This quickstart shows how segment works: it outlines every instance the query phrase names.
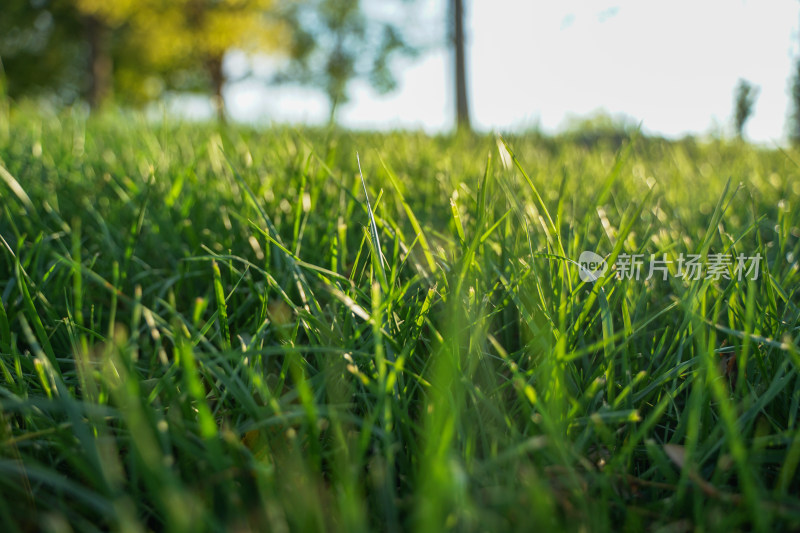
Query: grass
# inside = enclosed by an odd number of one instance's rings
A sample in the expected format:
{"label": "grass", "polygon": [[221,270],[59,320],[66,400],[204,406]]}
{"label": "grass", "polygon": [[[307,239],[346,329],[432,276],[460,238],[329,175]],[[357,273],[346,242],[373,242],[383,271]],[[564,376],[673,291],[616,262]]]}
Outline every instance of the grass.
{"label": "grass", "polygon": [[[724,142],[668,142],[642,137],[585,143],[566,138],[386,134],[147,123],[135,116],[12,112],[0,139],[0,513],[3,531],[290,531],[493,531],[542,529],[549,531],[768,531],[800,528],[800,456],[799,247],[800,154]],[[594,283],[582,282],[575,262],[585,249],[603,255],[610,266],[634,252],[672,260],[669,279],[617,279],[613,269]],[[684,280],[676,274],[680,254],[698,254],[706,264],[718,253],[764,257],[758,279],[739,279],[732,264],[719,279]]]}

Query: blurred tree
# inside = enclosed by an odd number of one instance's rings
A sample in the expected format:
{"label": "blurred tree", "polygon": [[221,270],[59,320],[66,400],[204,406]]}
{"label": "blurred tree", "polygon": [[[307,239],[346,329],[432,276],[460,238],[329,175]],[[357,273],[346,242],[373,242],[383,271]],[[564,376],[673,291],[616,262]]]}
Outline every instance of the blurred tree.
{"label": "blurred tree", "polygon": [[234,48],[250,52],[277,49],[284,41],[281,24],[274,15],[275,0],[4,0],[3,12],[0,18],[0,54],[8,77],[8,94],[13,97],[32,94],[38,91],[57,91],[69,102],[80,96],[99,108],[114,92],[121,102],[139,104],[158,98],[167,90],[212,92],[218,116],[224,118],[223,88],[226,80],[222,66],[225,53]]}
{"label": "blurred tree", "polygon": [[735,97],[734,122],[737,136],[741,139],[743,137],[744,127],[749,118],[751,117],[753,112],[758,93],[758,88],[754,87],[751,83],[744,79],[740,79],[736,88]]}
{"label": "blurred tree", "polygon": [[790,119],[789,122],[789,138],[795,146],[800,145],[800,60],[798,60],[795,65],[795,69],[792,82]]}
{"label": "blurred tree", "polygon": [[[89,22],[88,40],[91,51],[91,70],[94,88],[91,100],[96,106],[107,93],[111,58],[119,65],[114,69],[116,85],[128,100],[145,101],[155,98],[166,88],[188,91],[211,91],[218,119],[225,120],[223,90],[226,81],[223,62],[226,52],[234,48],[252,52],[278,48],[282,40],[281,27],[271,13],[274,7],[273,0],[118,0],[72,0]],[[105,38],[109,28],[121,30],[115,44]]]}
{"label": "blurred tree", "polygon": [[88,87],[84,73],[86,66],[86,44],[83,38],[83,24],[73,6],[64,0],[3,0],[2,11],[0,18],[0,58],[3,62],[6,94],[11,98],[42,94],[54,94],[58,100],[69,103],[86,94]]}
{"label": "blurred tree", "polygon": [[347,85],[355,78],[367,78],[374,89],[384,94],[396,88],[396,80],[390,69],[390,61],[396,54],[415,54],[415,49],[404,40],[399,30],[394,24],[368,19],[361,9],[360,0],[298,0],[285,2],[281,15],[290,30],[290,43],[288,48],[289,62],[287,67],[277,74],[274,81],[281,83],[297,83],[322,89],[328,98],[330,106],[330,122],[334,121],[337,108],[348,101]]}
{"label": "blurred tree", "polygon": [[454,57],[455,91],[456,113],[456,123],[459,130],[470,130],[471,128],[467,95],[466,69],[465,65],[466,61],[464,26],[465,18],[463,0],[451,0],[450,9],[450,32],[452,41]]}

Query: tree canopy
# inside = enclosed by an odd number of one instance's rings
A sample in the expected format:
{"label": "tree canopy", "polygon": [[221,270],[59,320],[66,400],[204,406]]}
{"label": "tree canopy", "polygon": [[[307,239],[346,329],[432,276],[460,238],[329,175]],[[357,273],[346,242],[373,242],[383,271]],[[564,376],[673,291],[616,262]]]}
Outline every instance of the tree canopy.
{"label": "tree canopy", "polygon": [[138,104],[160,97],[165,90],[212,91],[219,99],[225,79],[221,64],[224,54],[233,47],[250,52],[276,50],[284,40],[281,23],[272,14],[275,2],[270,0],[98,0],[10,0],[0,24],[0,52],[9,80],[9,95],[17,96],[40,90],[56,90],[67,100],[84,97],[99,106],[112,92],[122,101]]}
{"label": "tree canopy", "polygon": [[224,118],[223,88],[227,80],[223,62],[226,53],[234,48],[250,54],[279,52],[286,60],[285,67],[269,81],[298,83],[322,89],[331,102],[331,119],[337,107],[348,101],[348,84],[355,78],[365,78],[380,92],[388,92],[397,85],[389,64],[395,55],[414,53],[396,25],[366,16],[358,0],[6,0],[0,20],[0,59],[7,75],[7,94],[13,98],[47,92],[67,103],[83,98],[97,108],[110,100],[137,106],[162,97],[167,91],[211,93],[220,118]]}
{"label": "tree canopy", "polygon": [[396,80],[390,67],[391,58],[401,54],[412,55],[416,51],[403,37],[398,27],[392,23],[370,19],[365,16],[359,0],[301,0],[286,3],[282,18],[289,28],[290,41],[288,46],[289,64],[275,77],[278,82],[297,83],[322,89],[329,101],[332,121],[338,107],[349,100],[347,86],[355,78],[366,78],[371,86],[381,93],[389,92],[396,87]]}
{"label": "tree canopy", "polygon": [[61,101],[71,102],[87,94],[88,82],[84,74],[87,67],[87,52],[85,43],[81,38],[83,25],[79,15],[72,5],[64,0],[4,0],[0,20],[0,56],[5,76],[5,83],[8,96],[15,98],[26,95],[35,95],[45,92],[53,94]]}

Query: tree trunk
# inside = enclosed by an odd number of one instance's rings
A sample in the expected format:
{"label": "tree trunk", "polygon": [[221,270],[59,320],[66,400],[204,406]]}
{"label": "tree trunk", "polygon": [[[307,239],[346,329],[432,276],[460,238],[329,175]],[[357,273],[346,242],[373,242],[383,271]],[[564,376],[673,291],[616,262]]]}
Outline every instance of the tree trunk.
{"label": "tree trunk", "polygon": [[463,0],[452,0],[453,34],[452,32],[455,60],[456,115],[457,129],[467,131],[471,129],[467,96],[466,67],[464,27],[464,11]]}
{"label": "tree trunk", "polygon": [[0,58],[0,141],[6,142],[8,138],[10,130],[9,123],[9,114],[10,108],[8,95],[7,80],[3,63],[1,56]]}
{"label": "tree trunk", "polygon": [[111,32],[108,26],[95,17],[89,16],[85,24],[90,50],[90,83],[88,95],[89,103],[93,109],[98,109],[105,103],[111,94],[113,85],[113,62],[110,51]]}
{"label": "tree trunk", "polygon": [[223,68],[223,62],[222,57],[214,57],[208,60],[207,65],[212,84],[213,94],[213,104],[217,119],[220,124],[225,123],[226,121],[225,104],[223,94],[223,90],[226,80]]}
{"label": "tree trunk", "polygon": [[6,79],[2,56],[0,56],[0,102],[4,102],[7,94]]}

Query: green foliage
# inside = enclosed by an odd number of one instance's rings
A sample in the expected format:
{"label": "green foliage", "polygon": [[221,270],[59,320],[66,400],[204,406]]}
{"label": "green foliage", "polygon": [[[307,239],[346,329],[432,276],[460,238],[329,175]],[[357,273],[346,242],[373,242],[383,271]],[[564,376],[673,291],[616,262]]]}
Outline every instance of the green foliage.
{"label": "green foliage", "polygon": [[[300,530],[491,531],[792,530],[800,527],[799,333],[800,179],[796,153],[756,149],[742,143],[673,143],[640,137],[616,150],[602,143],[589,148],[566,138],[454,136],[221,128],[198,124],[147,123],[135,115],[108,115],[88,120],[79,112],[50,115],[18,111],[10,117],[11,134],[0,142],[0,516],[1,530],[274,531]],[[668,279],[616,279],[612,272],[593,284],[581,282],[574,262],[585,249],[613,258],[637,252],[677,261],[679,254],[762,254],[765,263],[758,279],[681,279],[672,263]]]}
{"label": "green foliage", "polygon": [[[235,48],[251,52],[276,50],[284,39],[283,28],[270,13],[274,8],[273,0],[116,0],[112,2],[100,0],[9,0],[0,20],[0,50],[9,80],[9,94],[16,99],[37,92],[56,93],[61,101],[71,102],[80,97],[87,98],[93,81],[93,57],[104,56],[113,67],[113,92],[121,103],[140,104],[158,98],[167,90],[213,92],[216,88],[222,58],[227,50]],[[97,42],[93,33],[101,30],[109,32],[107,42]]]}
{"label": "green foliage", "polygon": [[[152,0],[107,2],[100,0],[73,0],[81,13],[100,18],[105,24],[123,30],[114,47],[117,65],[117,85],[128,94],[138,90],[149,100],[159,96],[154,87],[187,90],[191,89],[208,91],[214,87],[208,71],[212,62],[220,62],[226,51],[236,48],[249,52],[270,51],[278,47],[282,36],[280,26],[268,15],[274,7],[273,0]],[[156,80],[150,79],[150,91],[135,84],[137,78],[147,80],[148,76]],[[205,82],[198,87],[186,81],[198,78]]]}
{"label": "green foliage", "polygon": [[70,4],[64,0],[45,0],[34,2],[27,0],[4,0],[0,20],[0,56],[5,74],[7,95],[12,98],[45,94],[52,95],[62,102],[73,102],[86,93],[88,87],[85,74],[88,66],[86,45],[82,39],[83,27],[80,17]]}
{"label": "green foliage", "polygon": [[275,77],[278,83],[298,83],[323,89],[330,103],[330,114],[333,121],[337,107],[348,101],[347,85],[355,78],[366,78],[377,91],[384,93],[393,90],[397,83],[390,69],[390,61],[397,55],[414,53],[414,49],[405,41],[397,27],[391,23],[368,19],[362,11],[359,0],[290,0],[283,11],[283,18],[290,29],[289,66]]}
{"label": "green foliage", "polygon": [[586,117],[568,117],[562,137],[572,142],[589,147],[603,145],[607,148],[617,149],[638,130],[639,125],[630,118],[624,115],[614,115],[601,111]]}
{"label": "green foliage", "polygon": [[395,88],[396,82],[391,70],[391,60],[399,55],[415,53],[394,24],[368,19],[358,1],[326,0],[121,0],[9,0],[0,19],[0,53],[8,80],[8,94],[15,99],[42,94],[52,95],[62,104],[84,99],[99,105],[106,95],[113,94],[116,101],[137,106],[162,97],[168,91],[213,93],[221,110],[222,88],[227,80],[221,64],[226,52],[234,48],[250,53],[279,51],[288,55],[289,66],[275,77],[276,81],[306,84],[323,90],[331,102],[331,118],[337,106],[348,101],[347,85],[355,78],[364,78],[382,94]]}

